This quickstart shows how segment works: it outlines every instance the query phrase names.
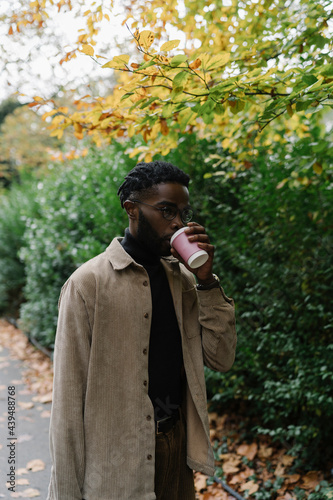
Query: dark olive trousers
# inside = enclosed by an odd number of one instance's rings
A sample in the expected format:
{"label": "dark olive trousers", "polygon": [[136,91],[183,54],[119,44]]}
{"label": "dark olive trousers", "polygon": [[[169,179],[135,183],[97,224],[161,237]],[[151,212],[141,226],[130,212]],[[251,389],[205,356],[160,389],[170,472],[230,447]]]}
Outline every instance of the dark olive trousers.
{"label": "dark olive trousers", "polygon": [[186,462],[186,438],[185,419],[181,414],[181,417],[170,431],[156,435],[155,468],[155,492],[157,500],[195,500],[195,493],[193,472],[188,466]]}

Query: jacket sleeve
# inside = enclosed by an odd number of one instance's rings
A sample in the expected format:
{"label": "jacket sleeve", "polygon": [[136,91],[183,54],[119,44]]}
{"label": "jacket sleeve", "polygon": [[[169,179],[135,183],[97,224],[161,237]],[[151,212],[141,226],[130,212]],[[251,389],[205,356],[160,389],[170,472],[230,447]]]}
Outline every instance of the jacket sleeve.
{"label": "jacket sleeve", "polygon": [[222,288],[213,288],[215,289],[198,291],[199,309],[199,321],[202,328],[202,336],[203,356],[205,365],[215,371],[222,372],[228,371],[234,363],[237,339],[236,335],[235,318],[235,311],[233,299],[228,298],[225,294]]}
{"label": "jacket sleeve", "polygon": [[49,489],[48,500],[82,500],[82,490],[84,478],[85,462],[84,415],[84,406],[89,359],[91,331],[85,302],[71,279],[66,282],[62,290],[59,302],[59,312],[54,355],[54,374],[53,399],[50,428],[50,449],[52,460],[51,479]]}

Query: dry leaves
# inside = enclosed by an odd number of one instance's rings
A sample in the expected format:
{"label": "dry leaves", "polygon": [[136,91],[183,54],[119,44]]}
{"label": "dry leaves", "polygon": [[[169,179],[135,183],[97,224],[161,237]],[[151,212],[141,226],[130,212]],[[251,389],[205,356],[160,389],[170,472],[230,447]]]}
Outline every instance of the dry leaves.
{"label": "dry leaves", "polygon": [[35,472],[40,471],[45,469],[45,464],[42,460],[38,459],[34,459],[30,461],[29,461],[26,466],[27,470],[32,470],[30,471]]}
{"label": "dry leaves", "polygon": [[[216,465],[222,468],[224,474],[223,481],[240,494],[252,496],[263,488],[263,484],[267,481],[273,483],[277,477],[283,478],[283,483],[278,492],[273,495],[276,500],[298,500],[293,491],[295,487],[302,489],[308,496],[324,478],[321,471],[311,471],[304,475],[300,471],[290,470],[294,465],[296,457],[287,454],[287,450],[279,448],[265,436],[251,443],[241,441],[239,437],[240,417],[230,414],[219,415],[216,411],[209,414],[211,440],[219,445],[224,441],[227,445],[228,453],[219,454],[219,460]],[[29,343],[27,337],[20,331],[5,321],[0,319],[0,353],[1,345],[11,350],[11,356],[24,362],[26,369],[23,380],[12,381],[15,386],[25,384],[30,391],[34,391],[37,395],[32,398],[32,402],[18,402],[19,408],[25,411],[34,406],[34,402],[44,404],[52,401],[52,388],[53,372],[51,360]],[[195,473],[196,500],[234,500],[234,496],[226,492],[219,483],[207,484],[207,476],[200,473]],[[25,467],[17,470],[17,477],[33,472],[44,470],[45,466],[43,460],[33,459]],[[32,487],[20,492],[11,493],[11,498],[31,498],[40,496],[40,492]],[[28,479],[20,478],[16,483],[23,486],[29,484]],[[49,410],[41,411],[41,416],[47,418],[51,415]],[[28,436],[21,435],[20,440],[28,440]],[[5,363],[6,359],[0,358],[0,363]]]}
{"label": "dry leaves", "polygon": [[26,402],[18,401],[18,406],[23,409],[30,409],[34,407],[34,403],[32,402]]}
{"label": "dry leaves", "polygon": [[14,498],[30,498],[39,497],[40,495],[40,494],[39,490],[33,488],[29,488],[25,490],[20,492],[15,492],[11,493],[11,497]]}
{"label": "dry leaves", "polygon": [[241,444],[237,449],[237,454],[242,456],[246,456],[251,462],[254,459],[257,454],[258,450],[258,446],[256,442],[249,444]]}
{"label": "dry leaves", "polygon": [[[209,415],[210,425],[210,435],[216,450],[224,443],[223,449],[228,449],[227,453],[219,454],[219,461],[215,464],[223,470],[223,482],[240,495],[249,499],[254,498],[262,490],[267,492],[265,484],[269,483],[273,485],[278,477],[283,482],[278,491],[271,489],[272,497],[276,500],[297,500],[297,496],[292,492],[296,487],[304,491],[306,499],[309,493],[314,491],[316,487],[324,477],[321,472],[315,471],[302,475],[301,471],[295,469],[295,462],[297,457],[288,454],[287,449],[280,448],[267,437],[263,436],[252,442],[245,442],[240,440],[239,433],[241,416],[227,414],[220,416],[215,412]],[[212,499],[227,500],[234,500],[235,497],[225,491],[220,483],[204,485],[206,476],[195,474],[195,480],[197,495],[197,500],[208,500]]]}
{"label": "dry leaves", "polygon": [[240,488],[241,491],[248,491],[249,496],[250,495],[258,491],[259,487],[259,485],[252,480],[247,482],[246,483],[241,485]]}
{"label": "dry leaves", "polygon": [[[43,403],[48,403],[52,401],[53,367],[51,359],[32,345],[22,331],[16,328],[5,320],[0,319],[0,345],[10,350],[12,358],[22,360],[25,366],[24,380],[17,380],[13,381],[13,385],[20,385],[24,383],[29,391],[37,393],[35,401]],[[29,409],[23,405],[19,403],[22,408]]]}

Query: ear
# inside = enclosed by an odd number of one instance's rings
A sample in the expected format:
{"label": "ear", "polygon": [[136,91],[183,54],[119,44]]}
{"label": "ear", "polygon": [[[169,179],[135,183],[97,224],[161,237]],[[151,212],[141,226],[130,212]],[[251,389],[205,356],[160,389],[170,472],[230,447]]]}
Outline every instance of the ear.
{"label": "ear", "polygon": [[124,207],[130,220],[134,220],[133,221],[137,219],[138,208],[136,204],[133,202],[129,200],[126,200],[124,203]]}

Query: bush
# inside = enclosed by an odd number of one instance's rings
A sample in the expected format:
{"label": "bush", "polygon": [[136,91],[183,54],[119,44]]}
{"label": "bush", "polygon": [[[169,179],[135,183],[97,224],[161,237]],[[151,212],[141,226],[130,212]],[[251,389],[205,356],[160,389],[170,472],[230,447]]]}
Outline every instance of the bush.
{"label": "bush", "polygon": [[[280,441],[289,443],[298,454],[306,458],[309,467],[316,466],[330,457],[332,452],[331,435],[333,430],[332,367],[332,317],[331,299],[333,272],[332,249],[331,173],[330,169],[318,176],[303,158],[316,156],[300,141],[289,145],[288,162],[284,161],[286,146],[276,142],[273,152],[263,148],[257,162],[249,169],[234,175],[227,152],[207,141],[198,141],[195,136],[188,135],[167,158],[191,175],[191,203],[198,212],[196,219],[205,225],[216,247],[215,270],[220,276],[225,289],[235,299],[239,341],[236,360],[233,369],[223,375],[206,370],[208,393],[212,405],[222,409],[232,404],[253,420],[253,432],[265,433]],[[39,216],[29,219],[21,255],[26,266],[27,282],[25,289],[27,303],[22,306],[22,319],[24,327],[43,344],[52,347],[57,317],[57,302],[61,286],[75,268],[104,249],[115,234],[122,234],[126,221],[115,192],[124,175],[136,162],[127,160],[121,145],[115,145],[104,151],[92,151],[88,158],[79,160],[44,183],[38,194]],[[214,172],[207,159],[211,152],[225,158],[224,167],[228,175],[203,179]],[[313,144],[321,143],[320,151],[328,157],[333,154],[328,142],[324,148],[320,140],[312,130]],[[300,170],[295,178],[296,165],[311,172],[305,173]],[[307,174],[310,181],[302,182]]]}
{"label": "bush", "polygon": [[26,180],[23,186],[16,184],[12,184],[11,188],[3,192],[0,198],[0,232],[1,236],[0,241],[0,313],[17,317],[20,304],[23,300],[22,289],[25,283],[25,268],[18,255],[23,242],[23,237],[27,219],[37,215],[38,205],[35,200],[36,190],[34,182]]}
{"label": "bush", "polygon": [[57,318],[57,303],[61,287],[73,271],[84,262],[105,250],[113,237],[122,234],[126,225],[126,219],[117,196],[117,189],[124,175],[135,164],[130,160],[126,160],[121,145],[115,145],[104,150],[93,151],[85,158],[75,161],[52,177],[39,184],[37,200],[40,206],[40,217],[32,218],[28,221],[24,239],[25,246],[21,251],[20,255],[26,265],[27,281],[24,291],[27,301],[21,308],[21,326],[43,345],[53,348]]}
{"label": "bush", "polygon": [[[238,340],[236,361],[229,373],[221,374],[206,370],[208,393],[212,406],[222,409],[231,405],[238,411],[247,412],[244,416],[252,418],[255,432],[265,433],[282,442],[287,442],[306,458],[309,467],[328,460],[332,455],[333,409],[332,385],[333,379],[332,359],[333,351],[332,335],[333,315],[331,302],[333,275],[332,208],[331,173],[328,169],[321,177],[313,173],[312,164],[308,162],[308,172],[299,172],[295,177],[295,170],[304,160],[301,154],[304,145],[299,141],[289,148],[289,162],[284,161],[285,149],[278,142],[272,155],[264,147],[257,163],[236,175],[202,178],[213,171],[205,161],[211,152],[225,156],[228,165],[228,154],[216,145],[206,142],[196,143],[195,138],[188,137],[169,158],[192,174],[191,200],[216,247],[215,268],[221,279],[227,293],[234,297],[236,305]],[[325,151],[327,163],[333,152],[329,142],[320,151]],[[305,151],[309,158],[316,158],[312,151]],[[306,174],[311,181],[301,182]],[[316,138],[314,133],[312,143],[316,146]],[[234,171],[229,164],[230,175]],[[291,182],[283,182],[290,176]]]}

